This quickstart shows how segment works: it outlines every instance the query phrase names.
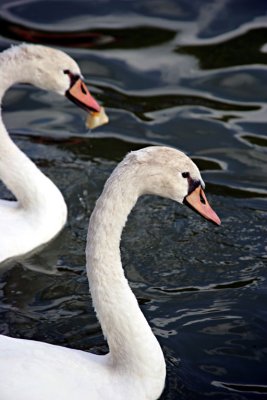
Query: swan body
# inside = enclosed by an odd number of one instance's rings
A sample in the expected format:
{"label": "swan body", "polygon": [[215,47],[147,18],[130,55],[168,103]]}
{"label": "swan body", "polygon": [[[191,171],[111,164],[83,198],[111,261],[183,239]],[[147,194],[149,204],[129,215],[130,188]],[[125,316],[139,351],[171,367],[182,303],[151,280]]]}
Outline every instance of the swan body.
{"label": "swan body", "polygon": [[[10,137],[0,114],[0,178],[15,197],[15,201],[0,200],[0,262],[14,256],[24,254],[52,239],[64,226],[67,216],[67,208],[63,196],[59,190],[15,144]],[[0,54],[0,105],[2,102],[2,98],[9,87],[18,82],[29,83],[43,89],[53,91],[61,95],[65,95],[69,98],[88,110],[98,110],[99,106],[91,96],[85,86],[80,80],[81,75],[79,67],[73,59],[61,51],[43,46],[22,44],[24,45],[11,47]],[[83,91],[87,91],[86,96]]]}
{"label": "swan body", "polygon": [[204,184],[197,167],[186,155],[175,149],[164,147],[150,147],[128,154],[114,171],[108,180],[91,216],[88,231],[86,253],[86,266],[91,294],[96,313],[109,346],[109,354],[101,356],[45,343],[0,336],[0,400],[85,400],[153,400],[158,399],[164,387],[166,371],[164,357],[160,346],[139,307],[136,299],[128,284],[122,268],[120,254],[120,237],[129,213],[139,197],[144,194],[154,194],[167,197],[180,203],[187,202],[205,217],[218,224],[220,220],[208,204],[203,191]]}

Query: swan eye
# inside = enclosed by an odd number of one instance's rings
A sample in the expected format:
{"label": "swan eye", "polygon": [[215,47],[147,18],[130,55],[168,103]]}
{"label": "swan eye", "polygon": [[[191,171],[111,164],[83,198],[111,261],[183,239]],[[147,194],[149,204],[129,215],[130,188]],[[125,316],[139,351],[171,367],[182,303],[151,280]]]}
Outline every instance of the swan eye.
{"label": "swan eye", "polygon": [[62,72],[65,74],[70,75],[70,73],[71,75],[70,70],[66,69]]}
{"label": "swan eye", "polygon": [[183,172],[182,175],[183,178],[188,178],[190,176],[189,172]]}

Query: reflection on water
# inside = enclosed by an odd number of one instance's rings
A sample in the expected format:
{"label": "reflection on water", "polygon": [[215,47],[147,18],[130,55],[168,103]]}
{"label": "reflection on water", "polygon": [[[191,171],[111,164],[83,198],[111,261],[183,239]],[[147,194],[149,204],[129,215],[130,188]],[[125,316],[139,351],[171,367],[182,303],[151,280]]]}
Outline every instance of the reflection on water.
{"label": "reflection on water", "polygon": [[240,139],[245,141],[247,143],[252,145],[253,146],[267,147],[267,140],[264,136],[252,134],[241,134],[239,137]]}
{"label": "reflection on water", "polygon": [[[61,189],[68,204],[69,216],[67,227],[57,238],[35,254],[12,261],[0,277],[0,332],[9,335],[44,341],[101,353],[107,349],[91,304],[85,269],[84,249],[88,219],[105,181],[116,164],[129,151],[153,144],[171,145],[187,152],[199,166],[207,186],[207,197],[222,220],[222,227],[213,227],[189,210],[163,199],[145,197],[140,199],[125,228],[122,243],[122,256],[126,274],[142,308],[161,344],[167,361],[167,383],[161,400],[212,398],[219,399],[253,399],[266,398],[267,319],[266,314],[267,289],[266,282],[267,215],[266,110],[267,75],[266,62],[266,7],[263,1],[214,1],[199,2],[148,0],[129,2],[115,0],[102,2],[72,1],[64,1],[21,0],[17,1],[3,0],[0,7],[1,32],[0,43],[1,50],[17,41],[29,41],[55,45],[67,50],[79,63],[94,96],[106,106],[111,122],[93,132],[86,132],[84,113],[62,98],[24,85],[16,86],[7,93],[3,103],[4,118],[16,142]],[[1,185],[1,197],[10,198],[10,193]]]}
{"label": "reflection on water", "polygon": [[180,46],[177,50],[178,53],[188,54],[196,56],[200,63],[201,68],[206,70],[226,68],[236,66],[244,66],[259,64],[266,65],[267,55],[261,51],[262,46],[266,44],[266,34],[267,30],[265,26],[260,28],[253,28],[248,31],[240,33],[240,35],[228,38],[218,42],[202,45]]}

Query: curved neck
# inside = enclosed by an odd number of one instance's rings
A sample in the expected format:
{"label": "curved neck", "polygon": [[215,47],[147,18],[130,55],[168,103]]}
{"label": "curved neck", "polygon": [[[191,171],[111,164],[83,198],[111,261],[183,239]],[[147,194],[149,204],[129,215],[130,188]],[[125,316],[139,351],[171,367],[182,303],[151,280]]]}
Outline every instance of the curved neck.
{"label": "curved neck", "polygon": [[126,165],[116,169],[108,180],[91,216],[89,225],[86,254],[87,258],[87,273],[94,306],[104,334],[108,342],[111,360],[116,367],[129,368],[137,374],[152,374],[156,371],[165,377],[165,361],[160,347],[140,309],[136,299],[128,284],[122,268],[119,248],[122,230],[126,222],[128,215],[138,199],[137,187],[138,179],[138,171]]}
{"label": "curved neck", "polygon": [[0,116],[0,178],[6,186],[14,195],[18,201],[20,206],[26,209],[35,208],[37,204],[44,203],[47,196],[47,191],[49,186],[50,193],[53,186],[58,192],[58,190],[55,186],[36,166],[15,144],[9,136],[3,123],[1,115]]}
{"label": "curved neck", "polygon": [[[47,209],[51,206],[51,202],[56,202],[65,203],[63,197],[58,189],[15,144],[10,137],[3,122],[0,108],[0,178],[7,187],[15,196],[19,203],[20,207],[37,211]],[[0,87],[0,104],[1,106],[3,96],[8,88],[18,81],[29,81],[30,67],[29,62],[20,57],[20,52],[11,48],[5,51],[0,54],[0,70],[1,74]]]}
{"label": "curved neck", "polygon": [[32,79],[31,78],[33,72],[30,67],[30,61],[26,58],[22,48],[14,47],[13,49],[12,47],[0,53],[0,69],[1,73],[0,88],[0,105],[4,95],[8,88],[18,82],[23,83],[30,83]]}

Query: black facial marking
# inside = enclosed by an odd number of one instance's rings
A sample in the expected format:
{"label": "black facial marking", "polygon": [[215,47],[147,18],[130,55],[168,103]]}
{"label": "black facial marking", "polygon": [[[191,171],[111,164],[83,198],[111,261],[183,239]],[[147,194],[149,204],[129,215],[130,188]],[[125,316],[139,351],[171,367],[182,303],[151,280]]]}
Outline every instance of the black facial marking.
{"label": "black facial marking", "polygon": [[191,178],[190,173],[187,179],[188,179],[188,195],[192,193],[195,189],[201,185],[201,182],[199,180],[195,180]]}
{"label": "black facial marking", "polygon": [[74,74],[69,70],[67,69],[63,71],[63,73],[68,75],[70,80],[70,88],[75,84],[78,79],[80,79],[80,78],[79,74]]}
{"label": "black facial marking", "polygon": [[200,193],[200,200],[202,204],[206,204],[206,202],[203,196],[202,197],[202,193]]}
{"label": "black facial marking", "polygon": [[187,195],[191,194],[197,187],[201,185],[201,182],[198,180],[192,179],[190,175],[190,172],[186,171],[181,173],[183,178],[186,178],[188,182],[188,193]]}
{"label": "black facial marking", "polygon": [[86,91],[82,82],[81,83],[81,91],[84,92],[82,93],[86,95]]}

